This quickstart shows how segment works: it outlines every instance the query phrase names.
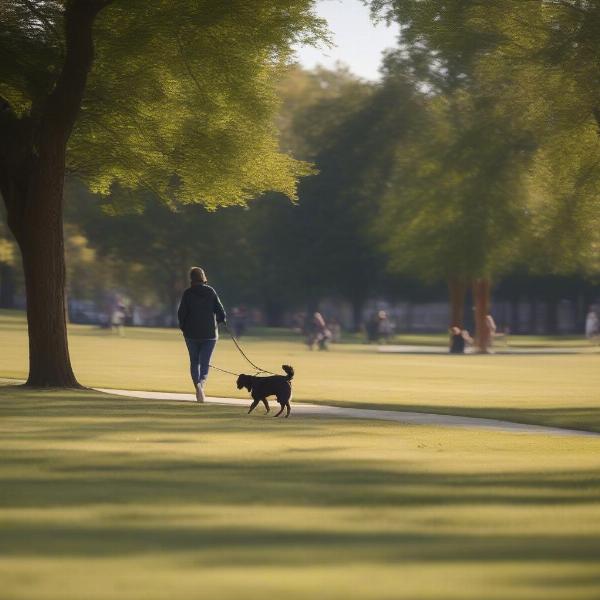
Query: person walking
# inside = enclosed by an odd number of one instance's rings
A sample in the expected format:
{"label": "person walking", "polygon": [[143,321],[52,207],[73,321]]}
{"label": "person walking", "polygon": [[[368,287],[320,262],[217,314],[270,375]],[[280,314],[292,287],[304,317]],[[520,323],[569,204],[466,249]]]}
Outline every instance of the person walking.
{"label": "person walking", "polygon": [[226,323],[226,314],[216,291],[207,284],[208,280],[203,269],[199,267],[192,267],[189,274],[190,280],[190,287],[184,291],[178,310],[179,327],[183,333],[190,359],[190,371],[198,402],[204,402],[205,398],[204,389],[209,370],[210,360],[218,338],[218,323]]}

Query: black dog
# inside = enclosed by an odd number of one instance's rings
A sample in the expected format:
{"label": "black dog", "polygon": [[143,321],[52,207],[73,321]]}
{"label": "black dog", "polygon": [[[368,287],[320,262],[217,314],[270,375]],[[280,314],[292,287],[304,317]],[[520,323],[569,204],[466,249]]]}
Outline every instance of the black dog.
{"label": "black dog", "polygon": [[276,396],[277,402],[281,405],[281,410],[274,416],[277,417],[282,414],[283,410],[287,409],[286,418],[289,416],[291,410],[290,401],[292,394],[291,385],[291,381],[294,376],[294,371],[292,367],[288,365],[282,365],[282,369],[286,372],[287,376],[278,375],[263,377],[241,374],[237,380],[237,385],[238,389],[246,388],[251,394],[253,401],[247,414],[252,412],[259,402],[263,402],[266,408],[266,412],[271,411],[267,400],[268,396]]}

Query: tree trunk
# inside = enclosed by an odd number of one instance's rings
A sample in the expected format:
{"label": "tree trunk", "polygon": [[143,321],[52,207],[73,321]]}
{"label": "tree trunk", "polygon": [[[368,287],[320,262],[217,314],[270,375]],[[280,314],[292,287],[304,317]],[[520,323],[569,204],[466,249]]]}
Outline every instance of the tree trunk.
{"label": "tree trunk", "polygon": [[14,268],[12,265],[4,263],[0,263],[0,308],[14,308],[15,286],[15,281]]}
{"label": "tree trunk", "polygon": [[[80,387],[74,375],[70,361],[66,326],[64,242],[63,237],[62,210],[34,210],[29,218],[24,221],[21,233],[17,239],[22,253],[26,288],[30,367],[27,384],[36,387]],[[39,205],[48,208],[48,202]]]}
{"label": "tree trunk", "polygon": [[79,112],[94,52],[92,30],[95,17],[112,0],[69,0],[65,5],[65,57],[62,69],[52,90],[46,98],[38,98],[38,106],[29,115],[19,116],[10,110],[9,103],[3,108],[0,133],[0,190],[7,209],[7,222],[16,239],[22,254],[26,288],[30,369],[27,385],[39,387],[79,387],[72,370],[68,350],[65,307],[65,272],[63,222],[63,190],[67,144]]}
{"label": "tree trunk", "polygon": [[450,303],[450,327],[456,326],[463,330],[464,326],[464,303],[466,294],[467,286],[465,281],[457,278],[452,278],[448,280],[449,297]]}
{"label": "tree trunk", "polygon": [[489,279],[485,278],[479,278],[473,284],[473,294],[475,309],[475,344],[479,353],[489,353],[491,344],[491,332],[487,320],[490,310],[490,295],[491,287]]}

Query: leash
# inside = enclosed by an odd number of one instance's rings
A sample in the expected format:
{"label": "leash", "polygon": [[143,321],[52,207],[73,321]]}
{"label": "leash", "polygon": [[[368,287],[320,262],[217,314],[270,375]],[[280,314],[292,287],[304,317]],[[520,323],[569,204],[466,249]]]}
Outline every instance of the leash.
{"label": "leash", "polygon": [[[259,367],[249,359],[249,358],[243,350],[235,336],[234,336],[227,323],[225,321],[224,325],[236,347],[244,359],[257,371],[255,376],[265,373],[273,375],[277,375],[277,374]],[[209,364],[210,367],[218,371],[232,375],[237,376],[238,374],[215,366],[211,364]]]}
{"label": "leash", "polygon": [[238,374],[215,366],[211,364],[209,364],[209,367],[218,371],[229,374],[234,376],[238,376]]}
{"label": "leash", "polygon": [[241,347],[238,341],[230,329],[228,324],[225,321],[225,327],[229,334],[236,347],[245,360],[255,369],[257,370],[257,375],[261,373],[267,373],[272,375],[276,375],[278,374],[261,368],[251,361]]}

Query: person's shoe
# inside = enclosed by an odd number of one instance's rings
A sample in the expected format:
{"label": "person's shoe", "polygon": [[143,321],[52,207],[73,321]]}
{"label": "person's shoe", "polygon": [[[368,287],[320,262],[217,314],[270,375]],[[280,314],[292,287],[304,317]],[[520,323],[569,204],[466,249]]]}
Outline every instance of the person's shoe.
{"label": "person's shoe", "polygon": [[205,401],[205,397],[203,387],[203,382],[199,382],[196,386],[196,401],[202,403]]}

